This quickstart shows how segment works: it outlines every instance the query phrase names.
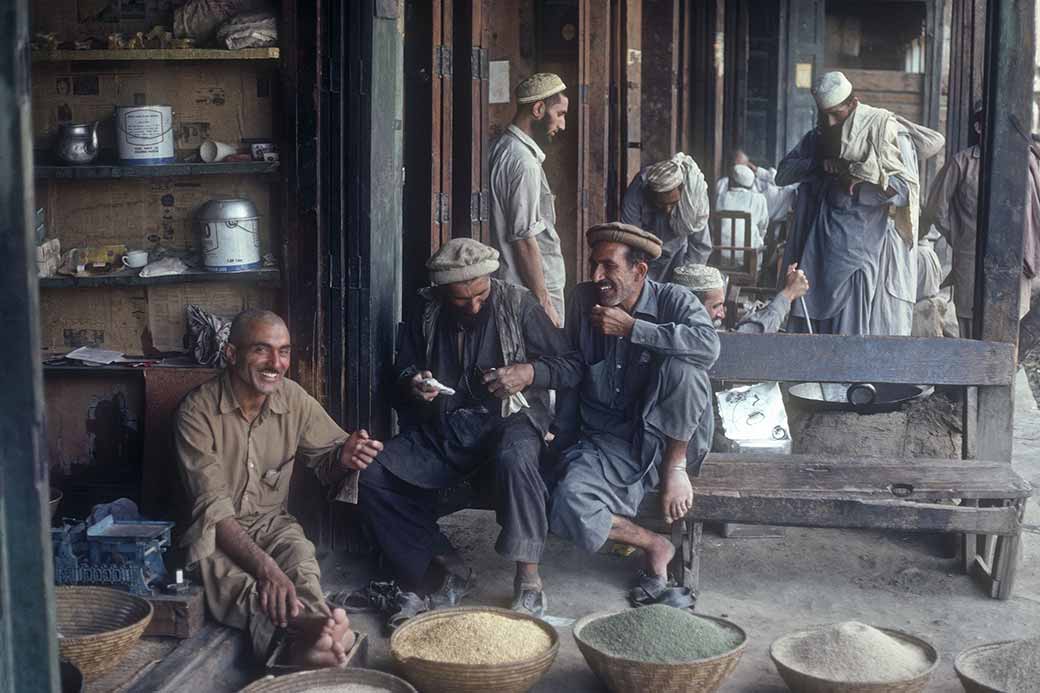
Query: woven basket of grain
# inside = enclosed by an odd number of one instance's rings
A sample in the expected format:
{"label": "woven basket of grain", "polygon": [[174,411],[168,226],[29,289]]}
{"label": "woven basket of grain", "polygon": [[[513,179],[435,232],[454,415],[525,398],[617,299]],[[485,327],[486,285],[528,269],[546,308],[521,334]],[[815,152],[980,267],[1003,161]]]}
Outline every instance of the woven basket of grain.
{"label": "woven basket of grain", "polygon": [[152,606],[147,600],[118,590],[101,587],[71,586],[55,588],[55,605],[60,654],[78,668],[87,682],[94,680],[112,668],[127,655],[147,626],[152,616]]}
{"label": "woven basket of grain", "polygon": [[356,669],[326,669],[296,673],[278,677],[269,676],[255,682],[243,689],[238,693],[305,693],[312,690],[333,692],[342,689],[345,693],[349,693],[351,686],[363,686],[394,693],[417,693],[416,689],[407,682],[393,675],[374,670]]}
{"label": "woven basket of grain", "polygon": [[621,612],[613,611],[593,613],[580,619],[574,624],[573,631],[574,638],[588,665],[613,693],[672,693],[697,692],[710,693],[718,689],[735,668],[747,645],[747,635],[739,626],[725,619],[697,614],[700,618],[708,620],[739,634],[740,644],[731,650],[713,657],[683,662],[665,663],[638,661],[614,656],[600,650],[582,638],[582,630],[594,621]]}
{"label": "woven basket of grain", "polygon": [[[550,668],[559,651],[559,638],[554,628],[538,619],[509,610],[489,607],[460,607],[430,612],[410,620],[395,631],[390,641],[390,650],[404,677],[426,693],[520,693],[530,690]],[[401,643],[411,630],[435,621],[451,619],[463,614],[474,614],[487,613],[534,624],[548,635],[550,646],[542,653],[522,660],[500,664],[466,664],[439,662],[424,658],[401,656]]]}
{"label": "woven basket of grain", "polygon": [[954,668],[964,688],[967,693],[1005,693],[1000,689],[989,686],[974,677],[971,672],[973,660],[988,654],[992,651],[1004,646],[1012,644],[1016,641],[1002,641],[971,647],[958,654],[954,661]]}
{"label": "woven basket of grain", "polygon": [[799,693],[919,693],[925,689],[932,674],[938,665],[939,657],[937,650],[928,642],[916,636],[895,629],[881,628],[876,629],[903,643],[919,648],[930,663],[929,667],[913,677],[893,682],[852,682],[840,681],[814,676],[798,669],[796,663],[785,660],[783,653],[785,643],[817,631],[820,626],[802,630],[782,636],[773,642],[770,649],[770,655],[782,678],[790,689]]}

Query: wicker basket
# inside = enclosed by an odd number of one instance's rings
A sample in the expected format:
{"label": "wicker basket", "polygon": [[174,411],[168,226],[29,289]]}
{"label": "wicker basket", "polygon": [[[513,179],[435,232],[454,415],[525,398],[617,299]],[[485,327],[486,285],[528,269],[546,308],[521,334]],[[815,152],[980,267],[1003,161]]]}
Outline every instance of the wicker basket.
{"label": "wicker basket", "polygon": [[1012,644],[1017,641],[1001,641],[968,648],[958,654],[954,661],[954,668],[964,688],[967,693],[1005,693],[1002,689],[992,687],[976,679],[965,671],[966,665],[977,656],[1003,646]]}
{"label": "wicker basket", "polygon": [[724,619],[710,616],[698,615],[739,633],[742,642],[732,650],[714,657],[677,663],[659,663],[631,660],[606,654],[582,639],[581,634],[585,626],[596,620],[622,612],[613,611],[596,613],[583,617],[574,624],[573,633],[576,642],[588,665],[613,693],[670,693],[697,692],[710,693],[718,689],[735,668],[746,647],[747,637],[745,631],[735,624]]}
{"label": "wicker basket", "polygon": [[61,656],[75,665],[82,673],[85,681],[90,682],[114,667],[131,649],[146,628],[152,616],[152,606],[147,600],[118,590],[101,587],[70,586],[55,588],[57,629],[61,636],[58,641]]}
{"label": "wicker basket", "polygon": [[[550,668],[559,651],[559,638],[554,628],[538,619],[509,610],[489,607],[460,607],[429,612],[409,621],[395,631],[390,641],[390,652],[405,677],[425,693],[522,693],[531,689]],[[477,612],[494,613],[508,618],[527,621],[536,624],[550,637],[551,645],[545,652],[527,660],[504,664],[482,665],[444,663],[411,657],[403,658],[397,653],[401,636],[419,623],[427,623],[432,620],[452,618],[460,614]]]}
{"label": "wicker basket", "polygon": [[393,675],[369,669],[324,669],[320,670],[295,673],[279,677],[267,676],[243,689],[238,693],[298,693],[316,687],[331,687],[339,685],[362,684],[385,689],[391,693],[417,693],[416,689],[409,683]]}
{"label": "wicker basket", "polygon": [[912,678],[896,682],[861,682],[855,683],[835,681],[813,676],[802,672],[777,658],[778,645],[785,640],[804,636],[825,626],[816,626],[779,637],[770,646],[770,655],[782,678],[790,689],[799,693],[919,693],[925,689],[932,674],[939,664],[939,656],[937,650],[928,642],[916,636],[895,629],[877,628],[884,633],[908,644],[916,646],[922,650],[931,662],[931,667]]}

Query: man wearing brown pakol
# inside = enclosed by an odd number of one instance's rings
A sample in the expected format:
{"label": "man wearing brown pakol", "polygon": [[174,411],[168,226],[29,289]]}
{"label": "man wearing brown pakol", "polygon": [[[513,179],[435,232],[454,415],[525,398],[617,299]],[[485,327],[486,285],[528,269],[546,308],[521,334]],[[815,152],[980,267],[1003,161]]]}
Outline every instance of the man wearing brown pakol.
{"label": "man wearing brown pakol", "polygon": [[311,468],[320,480],[331,487],[333,500],[356,501],[357,472],[373,460],[383,446],[361,429],[348,436],[298,384],[284,377],[290,362],[290,336],[284,323],[275,313],[249,309],[233,321],[225,354],[229,363],[224,373],[190,392],[178,407],[175,422],[175,445],[179,468],[192,504],[192,521],[181,543],[188,548],[188,565],[197,568],[204,586],[207,607],[217,622],[249,632],[255,657],[266,659],[280,635],[288,638],[287,663],[313,667],[341,666],[355,638],[343,609],[329,610],[324,599],[314,547],[285,506],[295,463]]}

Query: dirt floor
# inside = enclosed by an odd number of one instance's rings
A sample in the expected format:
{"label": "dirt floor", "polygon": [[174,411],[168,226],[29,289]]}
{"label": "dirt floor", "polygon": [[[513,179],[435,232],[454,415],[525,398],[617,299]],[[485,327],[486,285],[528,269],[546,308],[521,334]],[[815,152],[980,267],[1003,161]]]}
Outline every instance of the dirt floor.
{"label": "dirt floor", "polygon": [[[750,645],[723,691],[777,692],[787,690],[768,657],[769,643],[781,634],[803,626],[853,619],[908,631],[933,642],[943,657],[928,691],[960,691],[951,661],[964,648],[990,641],[1035,636],[1040,629],[1040,511],[1034,499],[1029,505],[1022,563],[1013,599],[1002,603],[985,596],[946,554],[944,536],[852,531],[787,529],[783,539],[723,539],[716,534],[707,536],[698,612],[723,616],[741,625],[750,635]],[[543,566],[551,616],[574,619],[593,611],[625,607],[624,590],[639,566],[638,556],[584,555],[562,541],[551,538]],[[509,607],[513,567],[493,554],[496,527],[491,513],[466,510],[443,520],[448,535],[479,573],[480,585],[468,603]],[[1023,371],[1016,387],[1015,469],[1040,488],[1040,415]],[[559,627],[562,645],[559,658],[535,691],[602,691],[576,647],[568,627]],[[324,558],[324,582],[330,590],[362,586],[374,571],[373,561],[336,555]],[[371,667],[390,669],[387,645],[374,618],[358,616],[355,623],[372,636]]]}

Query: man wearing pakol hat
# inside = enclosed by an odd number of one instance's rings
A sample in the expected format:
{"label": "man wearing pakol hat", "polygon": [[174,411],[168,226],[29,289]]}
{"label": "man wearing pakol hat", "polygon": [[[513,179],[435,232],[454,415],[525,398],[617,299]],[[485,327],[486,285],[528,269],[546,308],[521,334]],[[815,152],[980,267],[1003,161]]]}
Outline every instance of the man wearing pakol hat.
{"label": "man wearing pakol hat", "polygon": [[[953,286],[953,296],[961,338],[972,338],[975,276],[975,258],[977,231],[981,154],[979,143],[984,129],[984,104],[980,101],[975,104],[971,145],[948,159],[932,184],[927,206],[922,217],[922,236],[933,226],[949,244],[953,252],[952,266],[943,286]],[[1040,269],[1040,211],[1033,202],[1040,200],[1040,147],[1034,141],[1029,148],[1028,164],[1023,173],[1029,177],[1027,211],[1023,236],[1024,246],[1024,264],[1020,284],[1019,318],[1023,317],[1030,308],[1030,281]]]}
{"label": "man wearing pakol hat", "polygon": [[550,512],[550,530],[589,551],[598,551],[608,539],[644,549],[646,562],[645,572],[629,597],[638,604],[663,602],[682,607],[693,606],[693,594],[668,584],[667,567],[675,552],[671,541],[634,523],[633,519],[647,492],[661,488],[661,513],[669,523],[686,515],[694,498],[688,474],[697,472],[712,442],[713,418],[708,370],[718,357],[719,338],[706,311],[687,288],[648,279],[649,263],[660,256],[662,243],[658,237],[635,226],[615,222],[591,227],[586,235],[591,251],[592,281],[576,286],[569,302],[566,330],[584,371],[580,388],[561,393],[553,448],[561,457]]}
{"label": "man wearing pakol hat", "polygon": [[[749,245],[757,250],[759,258],[758,267],[761,268],[764,243],[769,222],[768,204],[765,195],[755,190],[755,174],[747,165],[737,164],[732,169],[727,190],[719,195],[716,200],[716,211],[747,212],[751,219],[751,238],[746,240],[744,223],[728,219],[722,219],[720,223],[720,243],[722,247],[731,246],[744,246],[749,240]],[[744,262],[744,251],[720,250],[719,262],[726,267],[742,267]]]}
{"label": "man wearing pakol hat", "polygon": [[[840,71],[823,75],[813,92],[818,108],[818,123],[781,162],[775,179],[778,185],[800,184],[795,217],[785,248],[785,266],[796,262],[814,281],[804,301],[815,332],[842,334],[910,334],[916,286],[914,255],[919,192],[917,155],[913,131],[924,134],[926,130],[889,112],[860,103],[853,91],[852,85]],[[803,305],[792,306],[791,326],[806,331]],[[927,135],[942,138],[930,130]]]}
{"label": "man wearing pakol hat", "polygon": [[537,73],[520,82],[516,89],[517,110],[512,122],[492,145],[489,156],[490,174],[490,236],[492,245],[500,251],[500,266],[497,277],[530,290],[557,327],[563,324],[566,271],[556,224],[554,196],[543,168],[546,156],[543,149],[559,133],[565,131],[568,102],[563,81],[554,73]]}
{"label": "man wearing pakol hat", "polygon": [[499,267],[499,252],[468,237],[454,239],[443,245],[427,262],[431,286],[423,291],[404,323],[395,370],[401,434],[386,443],[378,461],[361,473],[359,502],[384,558],[397,579],[409,590],[429,592],[435,605],[453,605],[472,587],[472,576],[437,525],[435,510],[440,492],[468,480],[491,484],[500,531],[496,551],[516,564],[513,609],[540,616],[546,603],[538,568],[547,532],[547,489],[539,473],[539,457],[550,422],[547,390],[575,386],[580,378],[580,361],[529,291],[491,277]]}
{"label": "man wearing pakol hat", "polygon": [[621,221],[653,233],[663,241],[660,256],[650,263],[649,279],[660,282],[668,282],[674,269],[684,263],[705,263],[711,254],[712,245],[708,221],[710,211],[707,185],[704,176],[693,158],[681,152],[671,158],[644,168],[630,183],[623,200]]}
{"label": "man wearing pakol hat", "polygon": [[[787,268],[784,288],[767,304],[744,315],[734,328],[734,332],[752,334],[777,333],[788,316],[792,304],[807,293],[810,285],[806,276],[795,264]],[[673,283],[690,289],[705,308],[716,327],[720,327],[726,316],[726,277],[716,268],[705,265],[684,265],[676,269],[672,279]]]}

